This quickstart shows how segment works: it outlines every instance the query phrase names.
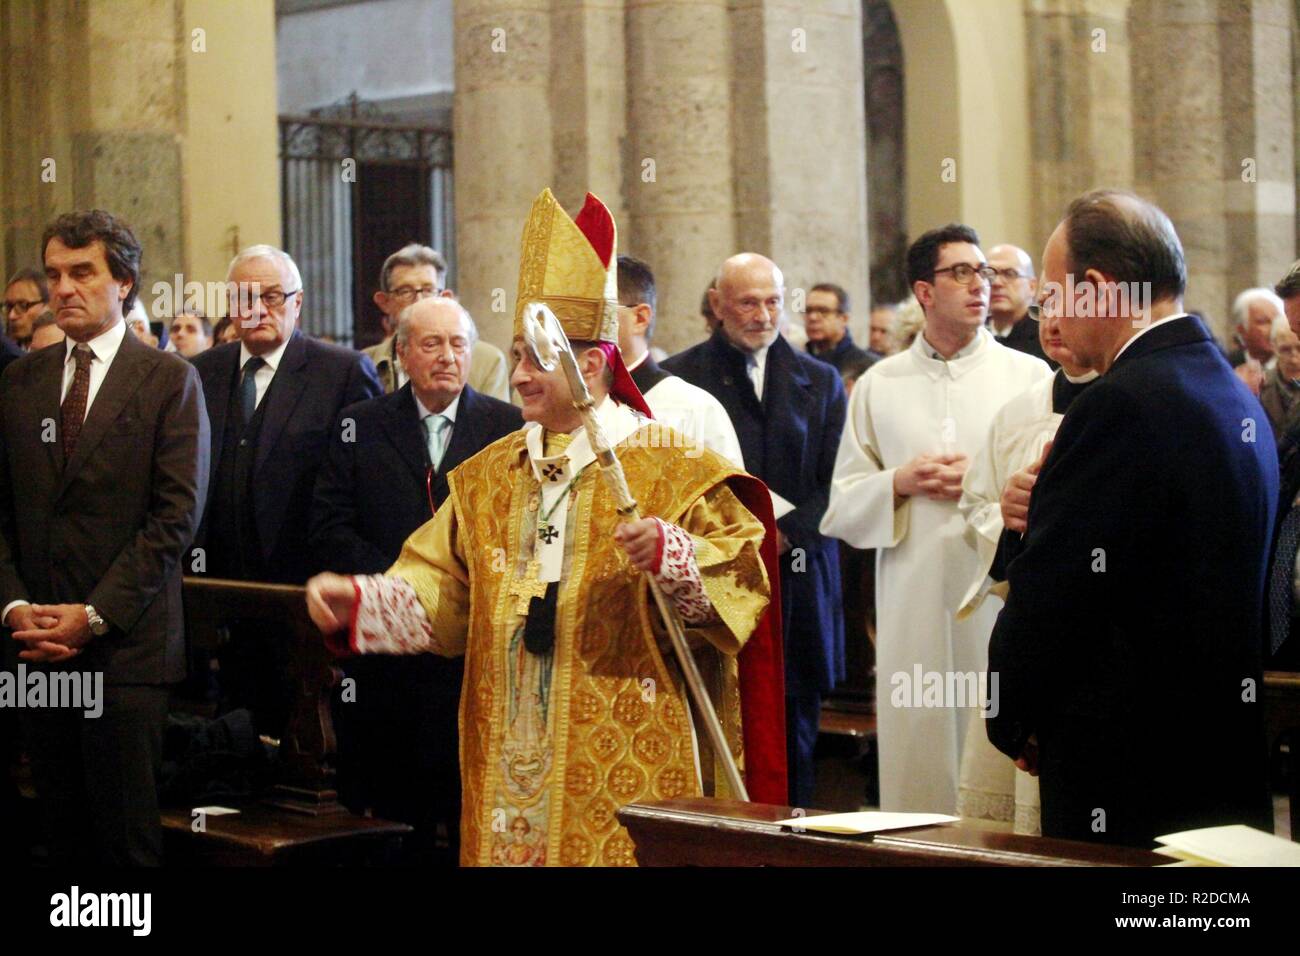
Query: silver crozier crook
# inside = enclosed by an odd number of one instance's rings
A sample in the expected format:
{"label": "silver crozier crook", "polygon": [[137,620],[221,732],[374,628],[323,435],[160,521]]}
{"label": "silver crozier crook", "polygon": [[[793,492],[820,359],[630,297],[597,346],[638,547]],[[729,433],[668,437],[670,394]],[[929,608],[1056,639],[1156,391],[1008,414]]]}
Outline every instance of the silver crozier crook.
{"label": "silver crozier crook", "polygon": [[[594,405],[567,337],[556,317],[544,304],[531,303],[526,307],[523,322],[524,340],[533,362],[543,371],[553,371],[557,365],[562,367],[570,387],[574,406],[580,414],[591,446],[596,455],[603,476],[614,497],[618,514],[626,521],[636,521],[640,517],[636,502],[630,493],[620,461],[610,445],[594,414]],[[686,639],[683,626],[675,607],[662,591],[649,572],[643,572],[666,628],[697,713],[702,719],[713,749],[721,761],[732,793],[737,800],[749,801],[748,795],[718,718]]]}

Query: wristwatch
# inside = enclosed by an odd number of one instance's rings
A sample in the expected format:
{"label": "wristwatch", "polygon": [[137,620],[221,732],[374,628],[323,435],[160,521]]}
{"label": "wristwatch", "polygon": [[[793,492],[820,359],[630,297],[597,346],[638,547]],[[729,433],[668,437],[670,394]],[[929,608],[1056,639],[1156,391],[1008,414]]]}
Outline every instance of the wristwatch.
{"label": "wristwatch", "polygon": [[109,631],[109,625],[96,610],[92,605],[86,604],[85,609],[90,630],[94,636],[103,636]]}

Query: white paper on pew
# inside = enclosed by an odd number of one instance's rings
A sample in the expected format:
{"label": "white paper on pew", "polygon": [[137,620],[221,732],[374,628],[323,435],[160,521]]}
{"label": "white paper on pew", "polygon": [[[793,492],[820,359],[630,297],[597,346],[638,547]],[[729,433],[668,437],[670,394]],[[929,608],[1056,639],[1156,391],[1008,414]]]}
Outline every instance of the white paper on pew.
{"label": "white paper on pew", "polygon": [[795,510],[796,506],[775,492],[769,489],[769,493],[772,500],[774,515],[774,520],[778,520]]}
{"label": "white paper on pew", "polygon": [[900,829],[931,826],[956,822],[960,819],[954,816],[934,813],[914,813],[867,811],[798,817],[777,821],[778,825],[795,827],[814,831],[841,834],[865,834]]}
{"label": "white paper on pew", "polygon": [[241,812],[239,809],[217,806],[212,806],[200,807],[194,808],[191,812],[191,817],[195,814],[202,814],[206,816],[219,816],[237,814]]}
{"label": "white paper on pew", "polygon": [[1248,867],[1279,866],[1300,867],[1300,845],[1242,824],[1237,824],[1179,832],[1158,837],[1155,841],[1169,847],[1177,857],[1211,865]]}

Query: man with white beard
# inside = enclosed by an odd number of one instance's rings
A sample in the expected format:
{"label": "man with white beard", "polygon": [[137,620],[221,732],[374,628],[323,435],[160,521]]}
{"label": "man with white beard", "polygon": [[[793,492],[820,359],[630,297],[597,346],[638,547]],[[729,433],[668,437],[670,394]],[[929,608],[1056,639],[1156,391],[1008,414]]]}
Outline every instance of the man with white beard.
{"label": "man with white beard", "polygon": [[877,548],[877,705],[881,806],[882,810],[952,812],[956,809],[961,748],[967,724],[965,711],[950,698],[916,708],[917,696],[899,687],[914,674],[950,676],[982,673],[995,610],[991,605],[962,621],[953,615],[974,572],[978,555],[964,539],[965,523],[956,507],[969,458],[984,444],[993,416],[1006,401],[1052,374],[1043,361],[997,344],[984,326],[993,272],[979,247],[977,233],[967,226],[952,224],[923,234],[908,250],[908,281],[925,315],[924,328],[907,350],[874,364],[854,387],[821,531],[858,548]]}

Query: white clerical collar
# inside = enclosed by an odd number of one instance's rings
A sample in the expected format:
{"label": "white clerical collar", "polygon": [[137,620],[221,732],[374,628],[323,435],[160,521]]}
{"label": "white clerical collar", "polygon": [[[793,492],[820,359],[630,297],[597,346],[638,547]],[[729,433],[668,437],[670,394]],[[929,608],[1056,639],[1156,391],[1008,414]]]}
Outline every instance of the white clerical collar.
{"label": "white clerical collar", "polygon": [[[549,456],[544,455],[544,428],[539,422],[528,422],[525,427],[525,445],[535,477],[544,485],[567,482],[595,459],[585,428],[581,427],[575,431],[572,441],[555,455]],[[621,404],[606,395],[595,410],[595,416],[612,448],[617,445],[645,424],[647,420],[632,408]]]}
{"label": "white clerical collar", "polygon": [[[277,369],[292,334],[271,351],[261,356],[263,361],[273,372]],[[239,368],[243,369],[249,360],[254,357],[241,340]]]}
{"label": "white clerical collar", "polygon": [[427,408],[421,401],[412,388],[412,395],[415,400],[421,421],[428,417],[436,415],[440,415],[446,418],[454,425],[460,397],[460,393],[453,399],[443,411],[436,413]]}
{"label": "white clerical collar", "polygon": [[1065,372],[1062,368],[1062,374],[1069,383],[1076,384],[1081,384],[1092,381],[1100,375],[1094,368],[1078,376],[1073,376]]}
{"label": "white clerical collar", "polygon": [[[123,341],[127,330],[125,321],[119,321],[84,344],[89,346],[95,357],[106,367],[111,364]],[[65,363],[71,359],[74,349],[79,343],[68,336],[65,340]]]}
{"label": "white clerical collar", "polygon": [[630,364],[625,363],[625,367],[629,374],[644,364],[650,354],[648,350],[640,355],[640,357]]}
{"label": "white clerical collar", "polygon": [[1188,317],[1188,313],[1183,312],[1174,315],[1168,316],[1150,323],[1140,329],[1120,347],[1111,363],[1112,367],[1118,359],[1137,339],[1151,331],[1151,330],[1169,322],[1179,319]]}

